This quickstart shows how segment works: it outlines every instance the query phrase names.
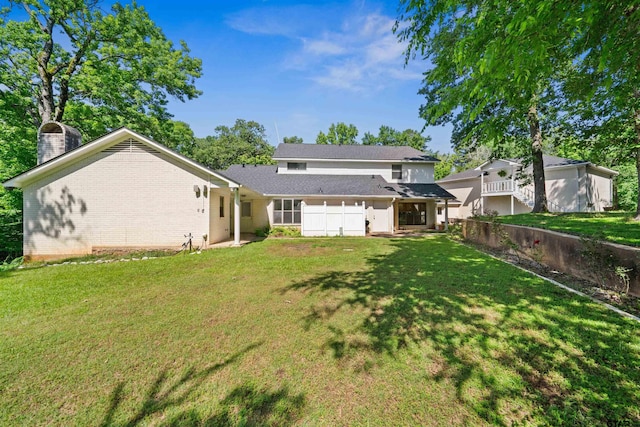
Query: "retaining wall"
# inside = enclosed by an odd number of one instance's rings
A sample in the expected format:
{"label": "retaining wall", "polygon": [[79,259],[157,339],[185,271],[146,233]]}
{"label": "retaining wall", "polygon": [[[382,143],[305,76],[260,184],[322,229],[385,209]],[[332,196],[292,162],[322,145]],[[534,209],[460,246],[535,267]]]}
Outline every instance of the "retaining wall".
{"label": "retaining wall", "polygon": [[558,271],[591,281],[602,287],[620,290],[626,287],[624,282],[626,278],[629,282],[629,293],[640,297],[640,249],[594,239],[587,239],[548,230],[467,219],[462,224],[462,232],[465,239],[485,246],[510,252],[520,257],[524,257]]}

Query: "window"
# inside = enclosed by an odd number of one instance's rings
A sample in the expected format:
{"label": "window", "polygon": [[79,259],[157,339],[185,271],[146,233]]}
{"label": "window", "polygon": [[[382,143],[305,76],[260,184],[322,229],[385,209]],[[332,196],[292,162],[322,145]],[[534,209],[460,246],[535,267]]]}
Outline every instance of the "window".
{"label": "window", "polygon": [[273,220],[274,224],[301,224],[301,208],[302,200],[296,199],[275,199],[274,201]]}
{"label": "window", "polygon": [[402,179],[402,165],[392,165],[392,179]]}
{"label": "window", "polygon": [[442,215],[443,213],[443,208],[441,207],[437,207],[437,213],[438,215]]}
{"label": "window", "polygon": [[307,163],[288,162],[287,165],[287,169],[290,170],[302,170],[302,171],[306,170]]}
{"label": "window", "polygon": [[400,203],[399,206],[399,210],[398,214],[399,220],[399,225],[403,226],[406,225],[426,225],[426,203]]}
{"label": "window", "polygon": [[224,196],[220,196],[219,201],[219,215],[222,219],[224,216]]}
{"label": "window", "polygon": [[247,201],[241,203],[241,216],[244,217],[251,217],[251,202]]}

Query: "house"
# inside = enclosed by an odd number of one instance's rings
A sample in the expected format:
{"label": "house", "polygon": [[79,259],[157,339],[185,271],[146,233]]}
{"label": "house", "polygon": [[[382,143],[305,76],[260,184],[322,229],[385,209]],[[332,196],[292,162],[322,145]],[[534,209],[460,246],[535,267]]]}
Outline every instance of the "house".
{"label": "house", "polygon": [[452,195],[434,183],[434,165],[438,160],[410,147],[344,146],[293,144],[280,144],[275,153],[276,166],[235,165],[224,171],[214,171],[165,147],[161,144],[126,128],[120,128],[82,146],[78,130],[57,122],[46,122],[40,128],[38,134],[38,165],[2,184],[8,188],[21,188],[23,192],[24,237],[23,252],[28,259],[57,258],[91,253],[100,249],[179,248],[190,234],[195,245],[202,247],[232,238],[238,245],[241,232],[252,232],[260,228],[279,225],[300,227],[303,235],[364,235],[368,231],[390,233],[402,228],[434,228],[436,224],[436,206],[439,201],[453,199]]}
{"label": "house", "polygon": [[[525,166],[521,161],[500,159],[487,162],[475,168],[448,176],[436,182],[457,198],[450,203],[449,217],[454,218],[463,218],[489,212],[496,212],[500,215],[506,215],[530,212],[534,205],[534,187],[532,179],[532,165]],[[543,160],[545,175],[545,184],[548,207],[551,212],[597,212],[613,206],[614,194],[613,181],[618,172],[584,161],[544,155]]]}
{"label": "house", "polygon": [[239,184],[143,136],[124,127],[81,146],[79,131],[60,123],[47,121],[40,128],[38,134],[38,165],[2,184],[8,188],[21,188],[23,192],[23,253],[27,259],[42,259],[87,254],[100,249],[123,248],[180,248],[189,232],[192,236],[194,245],[205,246],[210,243],[229,239],[231,226],[229,221],[231,201],[238,194]]}
{"label": "house", "polygon": [[376,233],[393,233],[399,229],[436,228],[436,201],[451,199],[451,195],[434,182],[434,165],[438,160],[410,147],[347,145],[279,144],[273,156],[278,165],[260,166],[235,165],[220,173],[232,180],[241,184],[240,195],[242,205],[241,229],[249,231],[266,226],[299,226],[304,236],[331,235],[364,235],[368,231]]}

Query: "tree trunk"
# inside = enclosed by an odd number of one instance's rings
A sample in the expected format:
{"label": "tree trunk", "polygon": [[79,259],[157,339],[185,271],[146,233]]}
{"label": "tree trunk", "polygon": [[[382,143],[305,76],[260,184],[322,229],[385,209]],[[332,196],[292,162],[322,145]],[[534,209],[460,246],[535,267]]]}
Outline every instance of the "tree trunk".
{"label": "tree trunk", "polygon": [[545,178],[543,158],[542,147],[542,135],[538,118],[536,105],[534,104],[529,109],[527,117],[528,119],[532,144],[531,145],[532,161],[535,201],[532,213],[548,212],[548,208],[546,194]]}
{"label": "tree trunk", "polygon": [[[636,163],[637,179],[640,187],[640,145],[638,145],[640,142],[640,110],[635,110],[633,114],[634,126],[636,134],[636,146],[639,147],[635,149],[635,157]],[[640,221],[640,191],[638,191],[637,198],[637,205],[634,220]]]}

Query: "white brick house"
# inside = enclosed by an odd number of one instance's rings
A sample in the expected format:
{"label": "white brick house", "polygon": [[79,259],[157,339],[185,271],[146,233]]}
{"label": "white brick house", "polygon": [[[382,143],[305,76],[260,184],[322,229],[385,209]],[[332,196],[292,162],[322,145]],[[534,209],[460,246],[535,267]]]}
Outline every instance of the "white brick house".
{"label": "white brick house", "polygon": [[253,166],[235,165],[224,171],[213,171],[127,128],[121,128],[84,145],[80,145],[80,133],[74,129],[57,122],[47,122],[40,127],[37,166],[3,183],[5,187],[23,189],[24,240],[23,253],[29,259],[60,257],[87,254],[99,249],[148,248],[180,248],[187,234],[191,233],[195,245],[202,247],[232,238],[238,244],[241,232],[254,232],[259,228],[283,225],[299,227],[304,235],[365,235],[367,231],[392,233],[401,228],[436,228],[436,203],[454,198],[434,182],[434,165],[438,160],[410,147],[344,146],[297,144],[280,144],[274,156],[278,166]]}
{"label": "white brick house", "polygon": [[[27,258],[36,259],[86,254],[101,248],[179,248],[185,240],[184,234],[192,233],[194,245],[203,246],[230,238],[230,208],[239,185],[233,181],[145,137],[125,128],[121,128],[85,145],[78,145],[69,151],[54,154],[34,168],[5,182],[4,187],[23,189],[23,253]],[[48,123],[41,127],[39,144],[48,132],[61,134],[73,129],[58,123]]]}

